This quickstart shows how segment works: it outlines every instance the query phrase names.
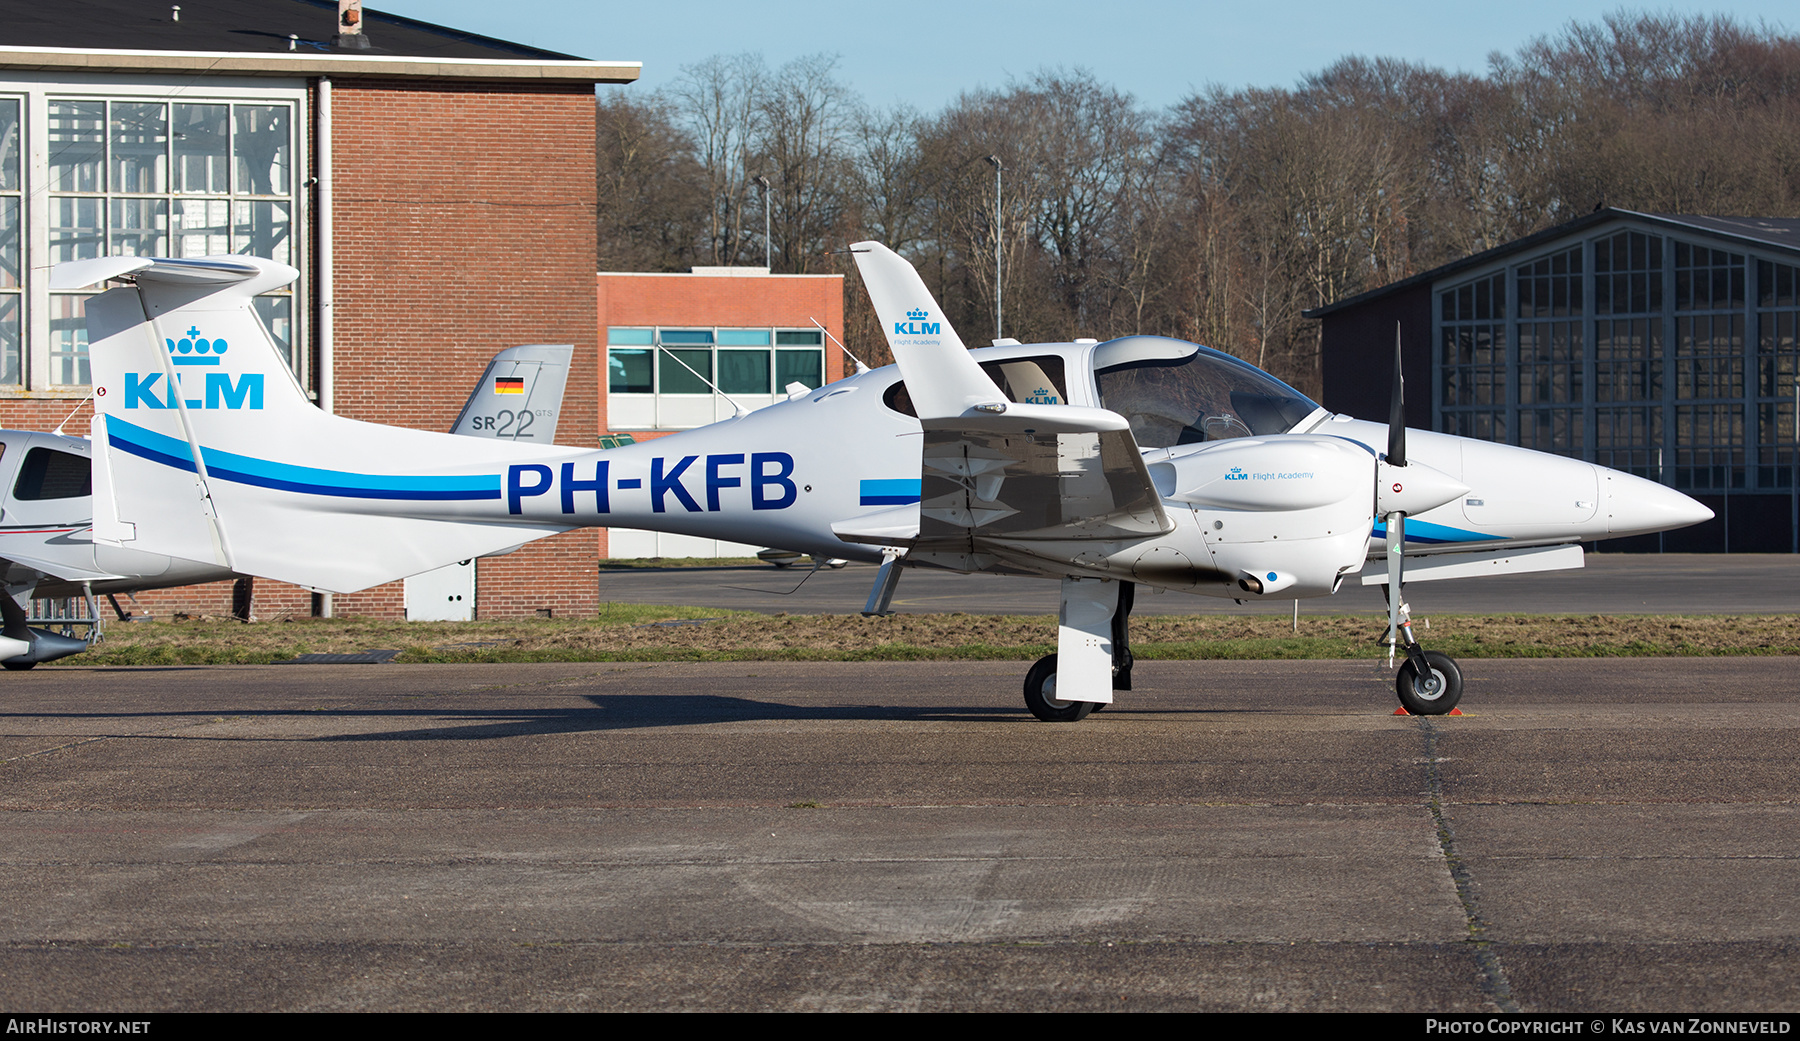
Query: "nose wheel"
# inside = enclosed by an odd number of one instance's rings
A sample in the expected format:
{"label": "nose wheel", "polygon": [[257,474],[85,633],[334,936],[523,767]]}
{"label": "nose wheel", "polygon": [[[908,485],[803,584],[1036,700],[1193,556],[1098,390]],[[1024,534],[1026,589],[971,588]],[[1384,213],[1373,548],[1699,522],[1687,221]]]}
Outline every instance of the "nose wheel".
{"label": "nose wheel", "polygon": [[1456,662],[1450,656],[1434,651],[1421,651],[1415,656],[1410,647],[1408,657],[1397,672],[1396,687],[1399,700],[1408,713],[1414,715],[1435,715],[1449,713],[1459,703],[1463,687],[1462,675]]}
{"label": "nose wheel", "polygon": [[1411,626],[1409,605],[1401,602],[1393,606],[1395,625],[1390,634],[1390,656],[1394,650],[1394,642],[1398,642],[1405,655],[1396,676],[1396,692],[1403,708],[1411,715],[1437,715],[1449,713],[1459,703],[1463,689],[1461,670],[1453,658],[1440,652],[1424,650],[1415,638]]}

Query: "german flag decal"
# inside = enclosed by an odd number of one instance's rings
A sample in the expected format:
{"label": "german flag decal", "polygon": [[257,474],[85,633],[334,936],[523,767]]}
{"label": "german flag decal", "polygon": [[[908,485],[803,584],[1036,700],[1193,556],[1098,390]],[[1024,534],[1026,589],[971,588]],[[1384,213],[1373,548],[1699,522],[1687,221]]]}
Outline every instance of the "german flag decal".
{"label": "german flag decal", "polygon": [[494,381],[494,393],[498,395],[516,395],[524,393],[524,379],[520,377],[496,377]]}

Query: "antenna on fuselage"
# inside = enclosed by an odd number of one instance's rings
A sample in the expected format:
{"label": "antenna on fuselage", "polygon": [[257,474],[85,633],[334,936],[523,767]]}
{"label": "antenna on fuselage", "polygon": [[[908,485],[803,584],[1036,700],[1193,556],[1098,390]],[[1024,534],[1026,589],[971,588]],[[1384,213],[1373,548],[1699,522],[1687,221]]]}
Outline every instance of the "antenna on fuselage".
{"label": "antenna on fuselage", "polygon": [[860,375],[869,371],[869,367],[859,359],[821,323],[815,318],[809,316],[809,320],[833,343],[839,347],[848,358],[854,363],[856,374]]}
{"label": "antenna on fuselage", "polygon": [[738,402],[725,392],[714,382],[701,374],[672,351],[663,351],[665,355],[676,362],[711,388],[718,394],[725,397],[734,407],[734,418],[740,418],[748,414],[748,410],[744,409]]}
{"label": "antenna on fuselage", "polygon": [[94,390],[90,389],[89,394],[84,398],[77,405],[54,430],[53,433],[58,436],[65,436],[64,430],[68,422],[86,405],[94,398]]}

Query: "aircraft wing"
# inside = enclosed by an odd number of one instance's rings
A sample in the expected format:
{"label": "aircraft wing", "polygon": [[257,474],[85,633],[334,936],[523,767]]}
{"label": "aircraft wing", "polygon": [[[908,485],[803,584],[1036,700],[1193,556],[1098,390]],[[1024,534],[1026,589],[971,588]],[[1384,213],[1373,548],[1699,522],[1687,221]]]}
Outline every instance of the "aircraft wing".
{"label": "aircraft wing", "polygon": [[[911,546],[913,560],[923,553],[957,553],[975,558],[1036,556],[1031,543],[1148,538],[1173,530],[1125,418],[1105,409],[1011,402],[974,362],[911,265],[878,242],[863,242],[851,247],[924,431],[916,530],[908,540],[895,537],[905,530],[907,518],[889,510],[834,528],[846,540]],[[1066,552],[1054,551],[1057,562],[1066,563]]]}

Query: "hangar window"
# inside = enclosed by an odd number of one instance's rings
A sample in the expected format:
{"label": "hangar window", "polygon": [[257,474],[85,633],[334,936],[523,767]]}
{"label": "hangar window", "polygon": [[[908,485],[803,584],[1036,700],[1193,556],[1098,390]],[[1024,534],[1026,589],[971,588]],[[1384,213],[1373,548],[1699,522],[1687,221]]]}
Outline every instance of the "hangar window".
{"label": "hangar window", "polygon": [[[209,96],[188,84],[103,95],[72,92],[66,84],[12,82],[13,95],[0,94],[0,385],[41,391],[90,383],[85,303],[103,286],[51,290],[49,272],[58,263],[108,256],[254,255],[300,266],[295,236],[300,186],[296,175],[298,88],[233,87],[233,96]],[[295,370],[305,371],[296,353],[296,287],[290,286],[256,299],[256,309]]]}
{"label": "hangar window", "polygon": [[1441,429],[1453,434],[1503,442],[1507,440],[1508,373],[1507,369],[1506,276],[1502,273],[1476,280],[1440,293],[1439,389],[1441,397]]}
{"label": "hangar window", "polygon": [[1584,378],[1583,250],[1578,246],[1520,266],[1515,272],[1518,354],[1516,381],[1519,408],[1518,444],[1538,450],[1579,456],[1583,448],[1585,411],[1582,407]]}
{"label": "hangar window", "polygon": [[1765,261],[1757,262],[1756,311],[1758,333],[1755,382],[1758,438],[1759,486],[1765,488],[1793,488],[1800,474],[1800,440],[1795,433],[1797,374],[1800,369],[1800,267]]}
{"label": "hangar window", "polygon": [[1745,487],[1745,418],[1742,400],[1745,396],[1746,271],[1745,255],[1678,241],[1674,245],[1674,298],[1673,381],[1675,396],[1675,474],[1677,487],[1720,490]]}
{"label": "hangar window", "polygon": [[733,399],[748,410],[766,406],[784,398],[786,387],[796,382],[814,389],[823,383],[825,368],[822,334],[816,329],[697,327],[613,327],[608,329],[608,424],[615,429],[684,429],[731,417]]}

